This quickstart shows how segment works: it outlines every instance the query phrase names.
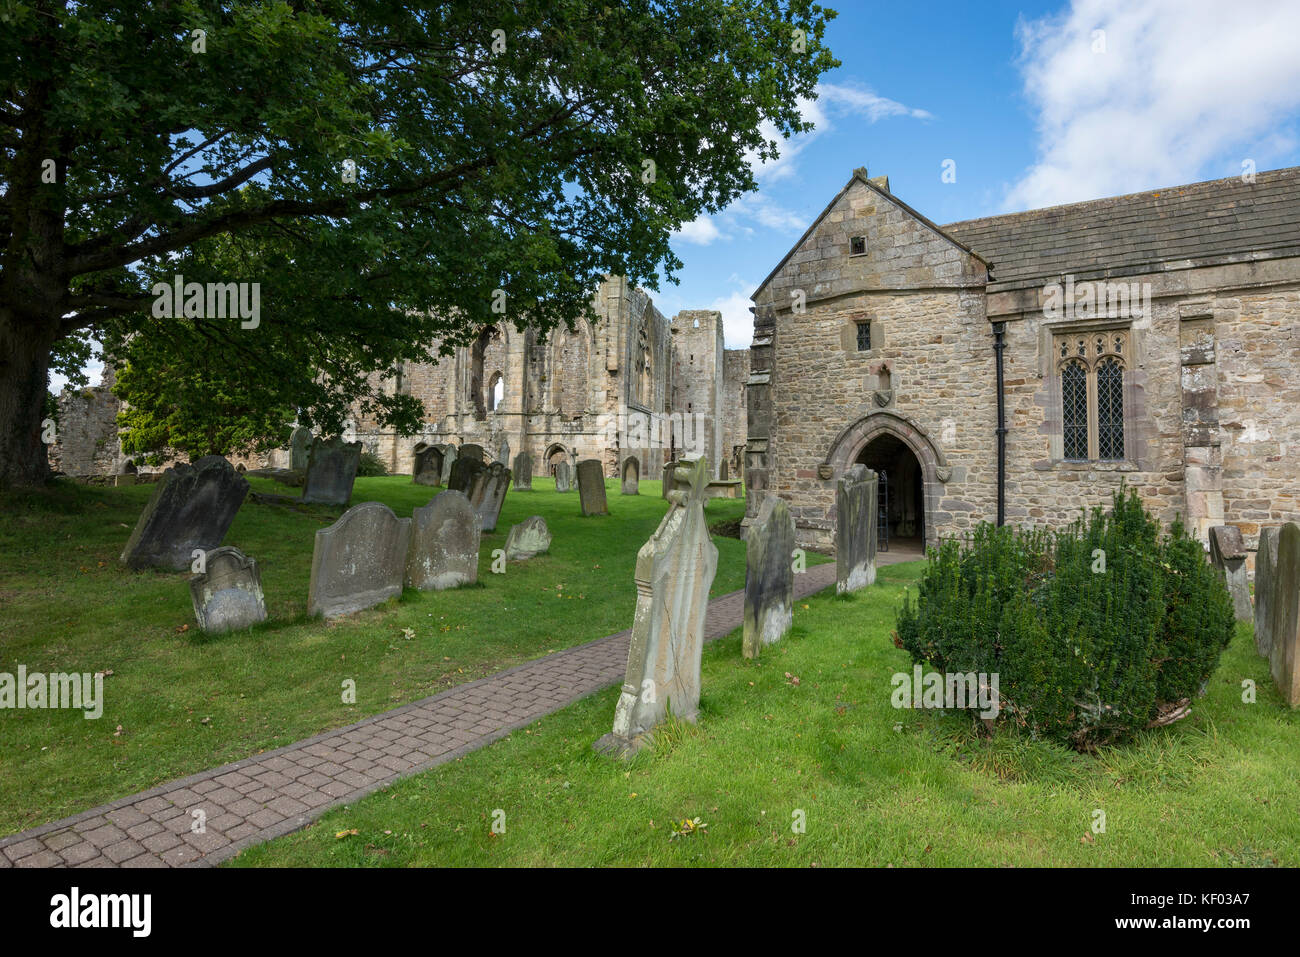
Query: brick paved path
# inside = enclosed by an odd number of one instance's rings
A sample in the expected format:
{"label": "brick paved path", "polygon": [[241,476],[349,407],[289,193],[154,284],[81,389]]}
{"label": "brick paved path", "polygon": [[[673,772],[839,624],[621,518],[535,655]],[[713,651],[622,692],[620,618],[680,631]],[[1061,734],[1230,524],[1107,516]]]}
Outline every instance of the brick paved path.
{"label": "brick paved path", "polygon": [[[156,867],[215,864],[254,844],[300,829],[334,806],[352,802],[405,776],[423,771],[488,744],[587,695],[621,681],[626,668],[630,630],[573,647],[321,735],[157,787],[65,819],[0,839],[0,867]],[[706,640],[717,639],[739,626],[743,619],[743,590],[712,599],[706,617]],[[795,577],[796,597],[805,597],[835,582],[835,563],[826,563]],[[909,553],[879,554],[880,565],[920,557]],[[196,809],[206,814],[204,834],[191,832]]]}

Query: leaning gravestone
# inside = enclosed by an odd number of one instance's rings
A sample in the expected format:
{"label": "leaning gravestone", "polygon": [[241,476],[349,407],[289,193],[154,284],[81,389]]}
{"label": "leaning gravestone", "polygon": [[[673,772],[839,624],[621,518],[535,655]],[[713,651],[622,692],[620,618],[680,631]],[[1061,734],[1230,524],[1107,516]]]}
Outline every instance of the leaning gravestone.
{"label": "leaning gravestone", "polygon": [[1270,641],[1270,669],[1275,682],[1287,704],[1292,707],[1300,706],[1300,526],[1288,522],[1278,533],[1278,554],[1270,615],[1272,623]]}
{"label": "leaning gravestone", "polygon": [[746,572],[742,654],[747,658],[757,658],[763,646],[774,643],[788,633],[792,624],[793,596],[793,578],[792,555],[795,545],[794,522],[786,502],[778,496],[767,496],[757,520],[749,529],[746,541]]}
{"label": "leaning gravestone", "polygon": [[347,505],[351,497],[363,445],[358,441],[347,443],[340,437],[334,437],[328,440],[316,439],[311,443],[307,470],[302,495],[302,502],[331,505]]}
{"label": "leaning gravestone", "polygon": [[835,538],[837,573],[837,593],[848,593],[873,584],[876,576],[877,473],[859,464],[851,467],[838,482],[836,499],[837,521]]}
{"label": "leaning gravestone", "polygon": [[1275,526],[1261,528],[1255,566],[1254,629],[1257,652],[1264,657],[1269,657],[1273,623],[1274,595],[1278,557],[1279,528]]}
{"label": "leaning gravestone", "polygon": [[709,476],[703,459],[693,469],[689,486],[672,494],[670,507],[653,536],[638,552],[635,579],[638,595],[625,678],[616,708],[613,730],[594,744],[597,750],[622,756],[635,752],[644,742],[644,736],[669,716],[690,721],[697,720],[700,694],[701,659],[709,591],[717,568],[718,552],[710,538],[703,507]]}
{"label": "leaning gravestone", "polygon": [[308,601],[308,614],[330,617],[346,614],[369,607],[401,593],[411,532],[411,519],[399,519],[384,503],[365,502],[347,510],[334,524],[316,532]]}
{"label": "leaning gravestone", "polygon": [[581,511],[584,516],[603,515],[608,514],[603,471],[600,461],[593,459],[586,459],[578,464],[577,475]]}
{"label": "leaning gravestone", "polygon": [[621,495],[639,495],[639,460],[634,456],[630,456],[624,461],[622,472]]}
{"label": "leaning gravestone", "polygon": [[179,571],[190,567],[194,549],[211,550],[219,546],[249,490],[249,483],[222,456],[204,456],[191,465],[183,464],[168,468],[156,485],[121,555],[121,560],[132,569],[155,567]]}
{"label": "leaning gravestone", "polygon": [[1237,526],[1215,526],[1210,529],[1210,555],[1212,563],[1223,573],[1234,605],[1234,616],[1237,621],[1251,620],[1252,614],[1246,565],[1246,552],[1240,530]]}
{"label": "leaning gravestone", "polygon": [[531,490],[532,469],[533,469],[531,456],[526,452],[520,452],[514,459],[512,475],[515,490]]}
{"label": "leaning gravestone", "polygon": [[557,492],[567,492],[571,491],[571,473],[569,463],[562,461],[555,465],[555,486]]}
{"label": "leaning gravestone", "polygon": [[189,581],[193,608],[199,626],[204,632],[215,633],[244,628],[265,621],[267,617],[265,602],[256,561],[230,545],[205,552],[204,565],[205,571],[191,576]]}
{"label": "leaning gravestone", "polygon": [[413,483],[428,486],[436,486],[440,484],[443,470],[443,446],[421,442],[416,445],[414,450]]}
{"label": "leaning gravestone", "polygon": [[548,551],[552,540],[547,524],[542,516],[532,516],[524,522],[512,526],[508,534],[505,547],[505,554],[508,561],[525,560]]}
{"label": "leaning gravestone", "polygon": [[466,456],[459,456],[453,464],[448,481],[447,487],[464,493],[468,495],[477,475],[487,467],[481,460]]}
{"label": "leaning gravestone", "polygon": [[511,478],[511,470],[497,461],[489,465],[481,468],[475,475],[468,493],[469,500],[479,518],[481,530],[489,533],[495,530]]}
{"label": "leaning gravestone", "polygon": [[290,438],[290,469],[307,469],[309,457],[309,450],[313,440],[313,436],[311,430],[300,425],[292,431]]}
{"label": "leaning gravestone", "polygon": [[459,451],[459,457],[473,459],[483,464],[487,464],[486,454],[482,446],[475,444],[463,444]]}
{"label": "leaning gravestone", "polygon": [[405,585],[423,590],[441,590],[475,582],[477,578],[479,548],[481,535],[477,517],[465,494],[454,490],[447,490],[437,494],[426,506],[413,510],[412,529],[405,567]]}

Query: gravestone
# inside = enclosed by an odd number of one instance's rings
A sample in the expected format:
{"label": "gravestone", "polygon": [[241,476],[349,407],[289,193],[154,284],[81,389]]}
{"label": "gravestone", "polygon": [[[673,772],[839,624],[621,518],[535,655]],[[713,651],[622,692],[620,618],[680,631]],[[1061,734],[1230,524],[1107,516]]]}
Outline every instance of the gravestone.
{"label": "gravestone", "polygon": [[121,560],[132,569],[155,567],[178,571],[189,569],[195,549],[211,550],[219,546],[249,490],[249,483],[222,456],[206,456],[191,464],[181,464],[167,469],[157,483],[121,555]]}
{"label": "gravestone", "polygon": [[477,578],[479,549],[481,535],[477,517],[467,497],[459,491],[445,490],[437,495],[425,506],[414,510],[405,570],[405,586],[423,590],[441,590],[475,582]]}
{"label": "gravestone", "polygon": [[531,483],[533,466],[531,456],[526,452],[520,452],[514,459],[512,474],[513,485],[516,490],[531,490]]}
{"label": "gravestone", "polygon": [[351,497],[362,448],[361,441],[345,442],[340,436],[325,440],[318,438],[311,443],[302,495],[302,502],[331,505],[347,505]]}
{"label": "gravestone", "polygon": [[602,462],[595,459],[586,459],[578,464],[577,478],[581,512],[584,516],[603,515],[608,514]]}
{"label": "gravestone", "polygon": [[443,459],[440,479],[439,484],[446,488],[449,482],[452,468],[459,455],[458,450],[455,445],[443,445]]}
{"label": "gravestone", "polygon": [[307,469],[309,460],[309,449],[314,439],[311,430],[302,426],[298,426],[292,432],[290,438],[290,469]]}
{"label": "gravestone", "polygon": [[447,487],[468,495],[477,475],[487,467],[481,460],[466,456],[459,456],[453,464],[448,481]]}
{"label": "gravestone", "polygon": [[308,615],[334,617],[367,608],[401,593],[411,533],[411,519],[399,519],[388,506],[378,502],[365,502],[349,509],[333,524],[316,532],[308,600]]}
{"label": "gravestone", "polygon": [[720,464],[719,479],[724,480],[724,481],[729,479],[729,463],[724,459]]}
{"label": "gravestone", "polygon": [[639,495],[639,461],[635,456],[630,456],[624,462],[622,470],[621,494],[628,495]]}
{"label": "gravestone", "polygon": [[422,442],[416,445],[414,450],[413,483],[428,486],[436,486],[440,484],[443,470],[444,446]]}
{"label": "gravestone", "polygon": [[507,438],[503,435],[497,444],[495,456],[495,461],[505,465],[508,469],[510,466],[510,455],[511,449]]}
{"label": "gravestone", "polygon": [[467,495],[479,519],[481,531],[490,532],[495,530],[511,478],[511,471],[501,463],[495,462],[490,465],[482,466],[475,473]]}
{"label": "gravestone", "polygon": [[483,464],[487,464],[486,453],[482,446],[475,444],[463,444],[459,451],[459,457],[473,459]]}
{"label": "gravestone", "polygon": [[189,580],[193,608],[198,625],[204,632],[215,633],[244,628],[266,620],[267,615],[257,562],[230,545],[205,552],[205,571],[191,576]]}
{"label": "gravestone", "polygon": [[570,466],[567,462],[563,461],[556,464],[555,477],[556,492],[570,492],[572,487]]}
{"label": "gravestone", "polygon": [[675,471],[681,463],[677,460],[673,459],[665,463],[662,472],[662,481],[661,496],[667,501],[670,492],[674,489],[674,477]]}
{"label": "gravestone", "polygon": [[506,559],[510,561],[525,560],[548,551],[552,541],[552,537],[545,521],[541,516],[532,516],[522,523],[513,525],[508,534],[505,547]]}
{"label": "gravestone", "polygon": [[1288,522],[1278,533],[1278,555],[1272,594],[1270,650],[1270,670],[1283,698],[1290,707],[1300,706],[1300,607],[1300,526]]}
{"label": "gravestone", "polygon": [[1224,575],[1228,589],[1233,601],[1235,620],[1240,621],[1251,620],[1252,614],[1246,565],[1246,552],[1240,530],[1237,526],[1220,526],[1210,528],[1210,557],[1212,562]]}
{"label": "gravestone", "polygon": [[1278,542],[1280,529],[1276,526],[1261,527],[1255,565],[1254,627],[1257,652],[1266,658],[1270,656],[1270,652],[1273,622],[1274,594],[1278,556]]}
{"label": "gravestone", "polygon": [[742,654],[747,658],[757,658],[763,646],[775,643],[790,631],[793,614],[793,577],[792,556],[795,546],[795,531],[793,519],[785,500],[777,496],[767,496],[756,522],[750,526],[746,540],[746,572]]}
{"label": "gravestone", "polygon": [[702,460],[695,464],[687,489],[675,491],[670,498],[671,505],[653,536],[638,552],[635,575],[637,601],[625,678],[616,708],[612,732],[595,743],[596,750],[623,756],[636,752],[651,731],[668,716],[689,721],[697,720],[700,694],[700,670],[708,595],[717,568],[718,552],[710,537],[704,513],[705,490],[708,482],[707,463]]}
{"label": "gravestone", "polygon": [[873,584],[876,577],[877,473],[858,463],[849,468],[837,483],[836,509],[837,519],[835,538],[837,573],[837,593],[848,593]]}

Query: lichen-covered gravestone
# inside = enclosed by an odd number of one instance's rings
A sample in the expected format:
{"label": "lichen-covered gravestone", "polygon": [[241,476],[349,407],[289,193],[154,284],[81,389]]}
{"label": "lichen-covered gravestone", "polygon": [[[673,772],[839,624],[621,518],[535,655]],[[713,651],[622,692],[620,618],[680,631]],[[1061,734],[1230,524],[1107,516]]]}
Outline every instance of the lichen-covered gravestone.
{"label": "lichen-covered gravestone", "polygon": [[467,497],[459,491],[447,490],[437,494],[426,506],[413,510],[412,527],[406,562],[405,583],[408,587],[424,590],[442,590],[477,581],[478,560],[481,534],[477,517]]}
{"label": "lichen-covered gravestone", "polygon": [[1274,597],[1273,593],[1276,585],[1279,528],[1275,526],[1261,528],[1255,566],[1254,627],[1257,652],[1267,658],[1270,654],[1273,621]]}
{"label": "lichen-covered gravestone", "polygon": [[447,487],[468,495],[474,483],[476,476],[487,467],[481,460],[471,457],[462,455],[456,459],[452,466]]}
{"label": "lichen-covered gravestone", "polygon": [[222,456],[206,456],[191,464],[181,464],[167,469],[157,483],[121,555],[121,560],[132,569],[155,567],[178,571],[190,568],[195,549],[210,550],[219,546],[249,490],[249,483]]}
{"label": "lichen-covered gravestone", "polygon": [[677,460],[673,459],[665,463],[662,472],[661,494],[664,499],[667,500],[671,491],[675,488],[675,471],[681,463]]}
{"label": "lichen-covered gravestone", "polygon": [[194,613],[199,626],[204,632],[215,633],[244,628],[266,620],[267,615],[257,562],[230,545],[205,552],[203,572],[191,576],[189,582]]}
{"label": "lichen-covered gravestone", "polygon": [[327,440],[317,439],[311,443],[307,470],[301,499],[305,503],[333,505],[346,505],[350,501],[358,467],[362,448],[361,441],[347,442],[337,436]]}
{"label": "lichen-covered gravestone", "polygon": [[498,462],[508,468],[510,467],[510,455],[511,449],[508,439],[503,435],[497,443],[494,461]]}
{"label": "lichen-covered gravestone", "polygon": [[571,472],[569,464],[565,460],[556,464],[555,471],[555,483],[556,491],[562,493],[571,491]]}
{"label": "lichen-covered gravestone", "polygon": [[595,459],[587,459],[580,462],[577,469],[577,478],[581,512],[585,516],[604,515],[608,513],[602,463]]}
{"label": "lichen-covered gravestone", "polygon": [[443,459],[440,480],[439,484],[445,487],[449,485],[452,468],[459,455],[458,449],[453,445],[447,445],[443,447]]}
{"label": "lichen-covered gravestone", "polygon": [[512,472],[513,485],[516,490],[531,490],[531,484],[533,465],[531,456],[525,451],[518,454],[514,460]]}
{"label": "lichen-covered gravestone", "polygon": [[746,540],[746,571],[742,653],[747,658],[757,658],[763,646],[775,643],[788,633],[792,624],[793,594],[793,574],[792,555],[795,545],[795,531],[793,519],[785,500],[776,496],[769,496],[765,501],[756,522],[750,526]]}
{"label": "lichen-covered gravestone", "polygon": [[639,472],[640,468],[639,461],[635,456],[629,456],[623,463],[622,472],[621,495],[639,495]]}
{"label": "lichen-covered gravestone", "polygon": [[638,552],[635,576],[637,601],[625,679],[616,708],[613,731],[595,743],[598,751],[622,755],[632,754],[643,744],[646,734],[671,715],[692,722],[698,717],[702,650],[708,595],[717,567],[718,553],[710,538],[703,507],[708,480],[707,464],[702,460],[695,465],[688,488],[672,493],[670,507],[653,536]]}
{"label": "lichen-covered gravestone", "polygon": [[310,447],[313,441],[313,435],[310,429],[300,426],[292,431],[290,438],[290,469],[304,470],[308,467]]}
{"label": "lichen-covered gravestone", "polygon": [[838,482],[836,501],[837,522],[835,538],[837,573],[837,593],[848,593],[873,584],[876,577],[875,560],[876,556],[877,500],[878,476],[875,472],[858,463],[849,468]]}
{"label": "lichen-covered gravestone", "polygon": [[473,459],[483,464],[487,464],[486,455],[485,451],[482,446],[472,443],[462,445],[459,451],[459,457]]}
{"label": "lichen-covered gravestone", "polygon": [[525,560],[548,551],[552,540],[547,524],[542,516],[532,516],[522,523],[513,525],[508,534],[505,546],[505,554],[508,561]]}
{"label": "lichen-covered gravestone", "polygon": [[308,614],[330,617],[346,614],[369,607],[401,593],[411,532],[411,519],[399,519],[388,506],[378,502],[366,502],[349,509],[332,525],[316,532],[308,601]]}
{"label": "lichen-covered gravestone", "polygon": [[1252,616],[1246,565],[1246,552],[1240,530],[1237,526],[1221,526],[1211,527],[1209,536],[1211,561],[1224,575],[1228,589],[1233,601],[1235,620],[1240,621],[1250,620]]}
{"label": "lichen-covered gravestone", "polygon": [[1300,612],[1300,527],[1293,523],[1288,523],[1282,527],[1278,537],[1278,554],[1274,586],[1272,591],[1270,665],[1272,675],[1286,703],[1292,707],[1300,706]]}
{"label": "lichen-covered gravestone", "polygon": [[476,472],[468,493],[469,500],[479,520],[482,531],[491,532],[495,530],[506,494],[510,486],[511,470],[499,462],[494,462]]}
{"label": "lichen-covered gravestone", "polygon": [[413,483],[428,486],[436,486],[440,484],[443,470],[443,446],[421,442],[416,445],[414,450]]}

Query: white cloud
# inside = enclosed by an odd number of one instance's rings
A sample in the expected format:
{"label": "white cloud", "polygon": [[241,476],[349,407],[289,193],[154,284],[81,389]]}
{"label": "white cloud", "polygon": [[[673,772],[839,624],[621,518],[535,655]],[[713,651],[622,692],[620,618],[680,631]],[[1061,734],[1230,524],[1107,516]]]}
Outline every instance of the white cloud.
{"label": "white cloud", "polygon": [[745,280],[734,274],[728,279],[736,288],[728,295],[716,298],[706,308],[722,312],[725,346],[730,349],[747,348],[751,345],[753,334],[753,316],[750,310],[752,306],[749,294],[758,284]]}
{"label": "white cloud", "polygon": [[682,241],[699,245],[707,245],[718,239],[722,234],[710,217],[700,217],[682,226],[679,230],[675,231],[672,235]]}
{"label": "white cloud", "polygon": [[[1294,146],[1294,139],[1276,130],[1300,105],[1300,63],[1296,39],[1300,34],[1300,4],[1253,0],[1076,0],[1062,15],[1017,25],[1026,98],[1038,115],[1038,159],[1008,194],[1010,208],[1034,208],[1236,174],[1250,158],[1262,169]],[[1101,36],[1094,31],[1104,31],[1104,52],[1093,52]]]}

